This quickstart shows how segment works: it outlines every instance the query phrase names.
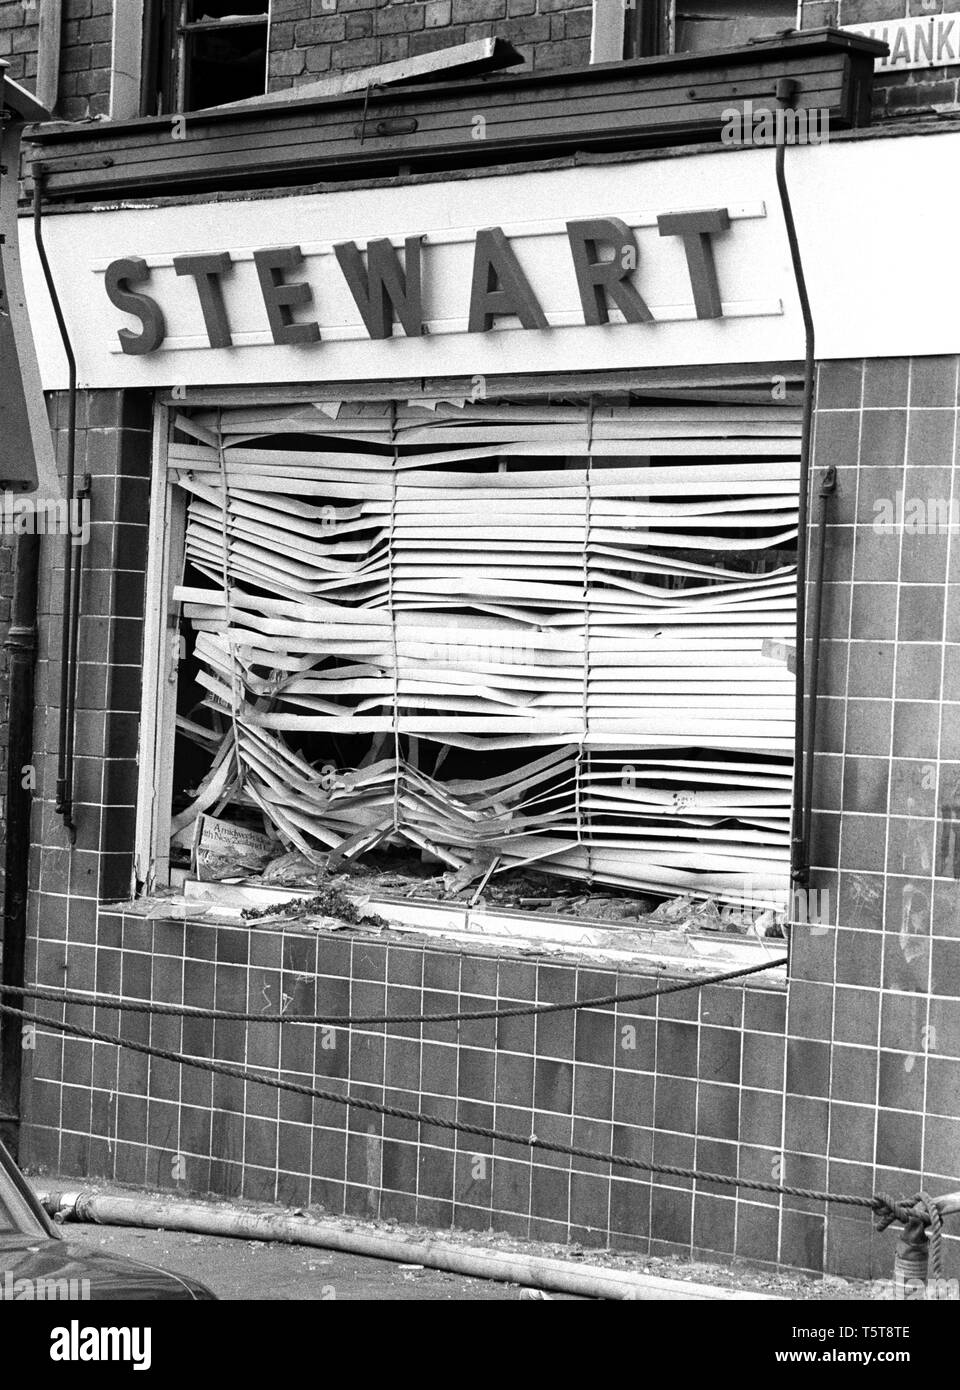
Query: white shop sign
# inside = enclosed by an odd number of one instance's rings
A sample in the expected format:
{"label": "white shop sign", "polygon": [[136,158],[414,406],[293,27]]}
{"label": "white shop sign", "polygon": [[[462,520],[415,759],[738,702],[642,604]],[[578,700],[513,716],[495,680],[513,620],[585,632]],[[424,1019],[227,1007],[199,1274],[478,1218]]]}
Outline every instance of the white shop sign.
{"label": "white shop sign", "polygon": [[888,56],[874,60],[876,71],[918,69],[960,65],[960,11],[919,17],[885,20],[842,26],[845,31],[883,41],[890,47]]}
{"label": "white shop sign", "polygon": [[[44,223],[48,252],[76,353],[81,388],[158,387],[490,375],[795,360],[803,358],[804,334],[775,177],[775,150],[763,147],[399,186],[190,204],[138,205],[88,212],[49,214]],[[960,277],[943,275],[930,285],[912,271],[926,238],[955,223],[955,188],[942,170],[960,166],[960,131],[894,139],[843,139],[787,151],[787,174],[815,322],[818,358],[960,352]],[[403,256],[407,238],[420,238],[422,251],[421,315],[426,331],[408,336],[397,322],[390,338],[371,337],[334,247],[352,241],[362,255],[370,242],[386,237]],[[613,305],[605,322],[588,326],[568,226],[591,218],[624,223],[637,249],[629,280],[650,310],[648,320],[627,322]],[[500,228],[543,316],[525,328],[517,317],[498,316],[479,331],[471,324],[478,231]],[[27,294],[45,389],[62,389],[68,380],[62,348],[33,245],[32,226],[24,218],[21,239]],[[723,210],[725,227],[709,238],[721,314],[698,317],[689,245],[677,234],[663,234],[667,214]],[[107,296],[107,269],[122,260],[144,263],[145,280],[128,286],[163,308],[162,342],[138,355],[123,349],[118,333],[139,334],[144,324]],[[281,285],[307,284],[310,296],[288,307],[291,320],[317,324],[309,341],[282,341],[255,252],[296,247],[302,258],[276,274]],[[231,264],[220,285],[232,345],[212,347],[195,273],[177,274],[174,258],[227,255]]]}
{"label": "white shop sign", "polygon": [[[802,329],[776,188],[772,149],[724,158],[701,156],[375,188],[188,205],[142,206],[47,216],[44,237],[75,348],[80,386],[152,386],[429,377],[782,359],[802,352]],[[409,239],[418,239],[421,282],[415,332],[395,321],[391,337],[372,336],[335,249],[351,242],[369,263],[369,242],[388,238],[402,263],[410,263]],[[649,311],[649,319],[627,322],[610,296],[606,322],[589,325],[569,228],[595,219],[624,225],[632,243],[628,281]],[[477,247],[489,246],[488,228],[499,229],[529,288],[527,326],[517,316],[499,315],[477,329]],[[683,213],[719,214],[724,227],[707,237],[719,314],[707,319],[695,302],[695,271],[690,247],[665,219]],[[48,390],[64,379],[55,322],[49,310],[32,246],[32,229],[24,225],[21,238],[31,293],[31,308]],[[183,257],[230,257],[218,287],[231,345],[217,346],[201,302],[198,273],[184,273]],[[286,307],[287,323],[312,326],[303,334],[284,334],[271,299],[270,275],[281,288],[305,286]],[[161,312],[148,335],[145,326],[128,294],[146,296]],[[263,265],[264,252],[287,251],[278,270]],[[136,276],[116,284],[122,262],[136,265]],[[590,249],[592,261],[610,259],[610,244]],[[141,339],[141,352],[130,352],[131,336]]]}

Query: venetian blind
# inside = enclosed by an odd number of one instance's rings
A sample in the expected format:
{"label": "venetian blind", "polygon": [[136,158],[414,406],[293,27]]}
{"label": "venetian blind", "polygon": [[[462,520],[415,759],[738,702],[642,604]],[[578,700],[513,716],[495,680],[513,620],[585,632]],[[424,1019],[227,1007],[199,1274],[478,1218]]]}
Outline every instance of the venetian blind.
{"label": "venetian blind", "polygon": [[[175,819],[174,829],[230,794],[259,809],[284,842],[312,855],[361,853],[375,844],[406,839],[469,874],[521,864],[659,892],[700,891],[733,899],[786,886],[792,770],[794,678],[784,656],[795,633],[799,413],[791,406],[639,406],[587,400],[505,402],[392,402],[229,410],[182,418],[168,457],[174,478],[187,495],[186,581],[175,593],[192,630],[204,700],[227,724],[196,802]],[[365,751],[350,767],[321,768],[316,742],[362,735]],[[455,775],[444,775],[450,749],[462,750]]]}

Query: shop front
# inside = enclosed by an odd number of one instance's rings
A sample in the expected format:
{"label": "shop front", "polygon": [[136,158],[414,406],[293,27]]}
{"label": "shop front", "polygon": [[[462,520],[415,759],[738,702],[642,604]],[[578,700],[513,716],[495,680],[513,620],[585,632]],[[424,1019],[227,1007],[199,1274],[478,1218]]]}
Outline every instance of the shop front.
{"label": "shop front", "polygon": [[[538,1148],[537,1141],[725,1178],[859,1193],[956,1187],[957,886],[945,841],[944,792],[952,775],[955,531],[912,530],[895,498],[951,498],[957,398],[956,285],[945,276],[932,297],[892,276],[928,226],[950,225],[943,170],[959,137],[947,131],[882,141],[856,135],[786,153],[787,180],[801,256],[792,260],[773,148],[584,155],[460,176],[421,173],[346,185],[53,207],[42,228],[80,383],[78,473],[90,474],[91,539],[80,560],[75,713],[66,818],[54,803],[56,708],[44,705],[61,651],[53,562],[43,572],[38,763],[29,978],[60,989],[263,1015],[254,1021],[109,1012],[70,1002],[62,1017],[154,1052],[40,1030],[25,1057],[23,1155],[29,1163],[138,1184],[323,1206],[326,1210],[655,1251],[695,1251],[863,1276],[889,1273],[889,1237],[808,1201]],[[63,448],[67,386],[60,336],[27,238],[37,345]],[[645,1000],[527,1016],[429,1021],[434,1016],[644,992],[675,979],[698,987]],[[158,1056],[218,1062],[327,1093],[310,1097]],[[804,290],[815,330],[816,379],[805,376]],[[797,658],[797,572],[806,592],[806,661]],[[268,1020],[326,1013],[325,1028]]]}

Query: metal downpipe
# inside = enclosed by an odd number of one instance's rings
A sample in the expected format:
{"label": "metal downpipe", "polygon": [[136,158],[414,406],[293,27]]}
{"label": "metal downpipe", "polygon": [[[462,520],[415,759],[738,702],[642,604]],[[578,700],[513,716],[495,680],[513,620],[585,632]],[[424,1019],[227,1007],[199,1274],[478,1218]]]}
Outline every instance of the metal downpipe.
{"label": "metal downpipe", "polygon": [[[64,541],[58,748],[56,791],[56,812],[61,815],[72,843],[76,836],[73,818],[72,785],[72,758],[75,683],[72,659],[77,650],[73,628],[75,624],[73,539],[69,525]],[[53,308],[68,365],[68,406],[65,492],[69,508],[74,505],[77,399],[77,364],[43,239],[43,168],[38,162],[32,166],[34,180],[33,215],[35,241],[44,277]]]}
{"label": "metal downpipe", "polygon": [[[807,717],[806,654],[807,563],[808,527],[815,377],[815,329],[785,171],[786,141],[781,138],[777,144],[775,162],[777,184],[804,327],[805,345],[798,517],[795,721],[794,750],[794,794],[791,823],[791,876],[792,898],[798,892],[805,896],[809,881],[810,807],[808,799],[812,785],[813,738],[816,721]],[[776,98],[783,108],[792,107],[798,84],[792,79],[782,79],[777,83]],[[809,703],[812,716],[816,693],[811,685]],[[818,585],[813,601],[819,605],[821,591]],[[819,631],[819,619],[814,626]]]}
{"label": "metal downpipe", "polygon": [[[4,814],[5,825],[2,960],[0,983],[22,987],[25,983],[25,952],[31,835],[32,775],[34,712],[34,684],[37,643],[37,605],[40,535],[23,533],[18,537],[15,552],[15,574],[10,627],[4,640],[9,680],[7,769]],[[0,1023],[0,1137],[15,1153],[18,1134],[23,1050],[20,1021],[6,1016]]]}

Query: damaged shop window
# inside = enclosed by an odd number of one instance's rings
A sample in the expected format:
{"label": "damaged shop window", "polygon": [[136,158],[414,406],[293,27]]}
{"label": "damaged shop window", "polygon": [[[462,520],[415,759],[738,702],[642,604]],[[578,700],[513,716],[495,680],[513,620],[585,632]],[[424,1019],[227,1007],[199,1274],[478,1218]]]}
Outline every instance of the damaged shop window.
{"label": "damaged shop window", "polygon": [[404,905],[487,910],[572,932],[615,931],[622,946],[642,953],[650,934],[780,935],[788,891],[794,675],[783,656],[794,634],[798,430],[791,406],[686,408],[640,404],[627,397],[349,403],[239,409],[180,417],[168,453],[171,481],[185,508],[183,562],[174,591],[180,636],[170,841],[172,882],[295,891],[329,906],[341,892],[361,917],[390,919]]}

